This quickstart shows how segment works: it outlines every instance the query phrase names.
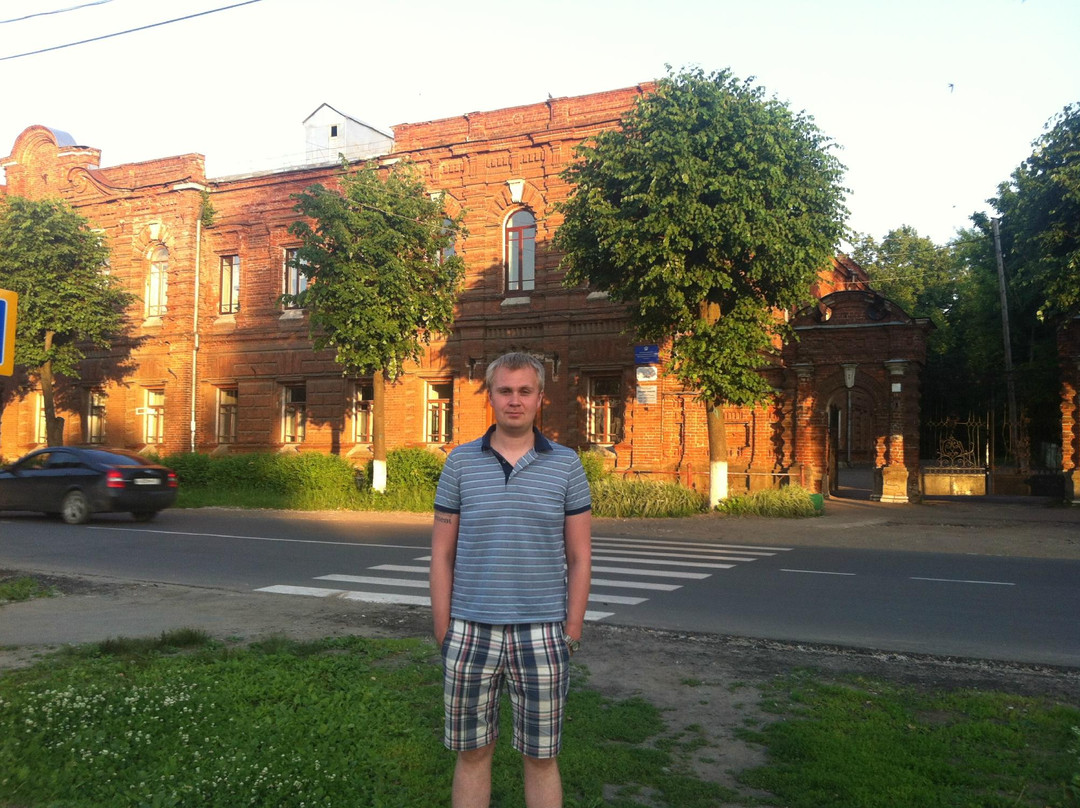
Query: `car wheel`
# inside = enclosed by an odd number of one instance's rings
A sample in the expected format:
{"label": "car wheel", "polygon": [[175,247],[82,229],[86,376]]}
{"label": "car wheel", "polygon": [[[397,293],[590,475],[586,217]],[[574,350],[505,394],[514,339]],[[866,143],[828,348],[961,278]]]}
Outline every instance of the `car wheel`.
{"label": "car wheel", "polygon": [[134,520],[138,522],[148,522],[154,519],[157,515],[158,511],[142,511],[140,512],[132,512],[131,514]]}
{"label": "car wheel", "polygon": [[90,515],[90,508],[89,503],[84,493],[78,490],[72,490],[64,497],[61,508],[61,516],[64,522],[68,524],[81,524],[87,521]]}

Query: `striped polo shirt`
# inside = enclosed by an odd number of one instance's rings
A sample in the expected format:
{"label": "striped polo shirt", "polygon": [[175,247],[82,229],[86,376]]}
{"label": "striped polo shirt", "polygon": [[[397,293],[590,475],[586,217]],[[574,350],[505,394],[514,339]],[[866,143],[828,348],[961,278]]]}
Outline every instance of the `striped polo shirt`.
{"label": "striped polo shirt", "polygon": [[512,467],[489,445],[494,425],[484,436],[454,449],[445,462],[436,493],[435,510],[460,515],[451,603],[452,617],[495,625],[562,621],[566,619],[566,576],[564,518],[591,510],[591,493],[580,461],[575,451],[547,440],[534,428],[534,446]]}

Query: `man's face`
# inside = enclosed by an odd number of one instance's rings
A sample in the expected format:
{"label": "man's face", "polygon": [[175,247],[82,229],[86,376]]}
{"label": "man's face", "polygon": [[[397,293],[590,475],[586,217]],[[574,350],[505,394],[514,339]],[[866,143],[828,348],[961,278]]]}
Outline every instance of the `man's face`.
{"label": "man's face", "polygon": [[542,398],[537,373],[531,368],[516,369],[500,368],[495,372],[490,392],[490,398],[497,425],[502,430],[512,433],[523,433],[531,429]]}

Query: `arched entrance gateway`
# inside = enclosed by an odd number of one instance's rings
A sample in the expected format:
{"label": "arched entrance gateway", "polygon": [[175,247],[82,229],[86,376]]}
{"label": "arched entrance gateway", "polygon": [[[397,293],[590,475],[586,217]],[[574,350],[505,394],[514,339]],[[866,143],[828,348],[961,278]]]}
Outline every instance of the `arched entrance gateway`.
{"label": "arched entrance gateway", "polygon": [[796,314],[791,323],[797,337],[783,349],[785,398],[793,407],[794,479],[814,490],[836,496],[865,486],[871,498],[885,502],[906,502],[919,499],[919,412],[920,376],[924,364],[929,320],[912,318],[892,302],[870,290],[834,292]]}

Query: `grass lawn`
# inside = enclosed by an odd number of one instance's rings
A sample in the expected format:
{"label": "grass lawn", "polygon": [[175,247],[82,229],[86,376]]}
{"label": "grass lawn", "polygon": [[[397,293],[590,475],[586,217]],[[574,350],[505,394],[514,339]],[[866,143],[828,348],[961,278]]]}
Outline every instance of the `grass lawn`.
{"label": "grass lawn", "polygon": [[[246,648],[218,642],[195,630],[180,630],[152,640],[114,640],[54,655],[33,667],[0,673],[0,807],[164,806],[448,806],[453,759],[441,744],[441,686],[436,653],[429,641],[348,638],[302,643],[275,638]],[[1080,790],[1076,707],[991,692],[924,692],[867,680],[836,681],[805,671],[762,687],[760,695],[777,720],[741,730],[748,740],[768,747],[768,765],[738,774],[741,794],[692,775],[688,760],[701,743],[672,742],[659,710],[641,699],[614,701],[601,696],[579,677],[570,697],[562,769],[568,808],[655,806],[714,808],[723,805],[853,808],[879,806],[1077,806]],[[521,806],[520,764],[506,742],[510,731],[505,726],[495,767],[493,807]],[[691,730],[682,737],[704,738]]]}

